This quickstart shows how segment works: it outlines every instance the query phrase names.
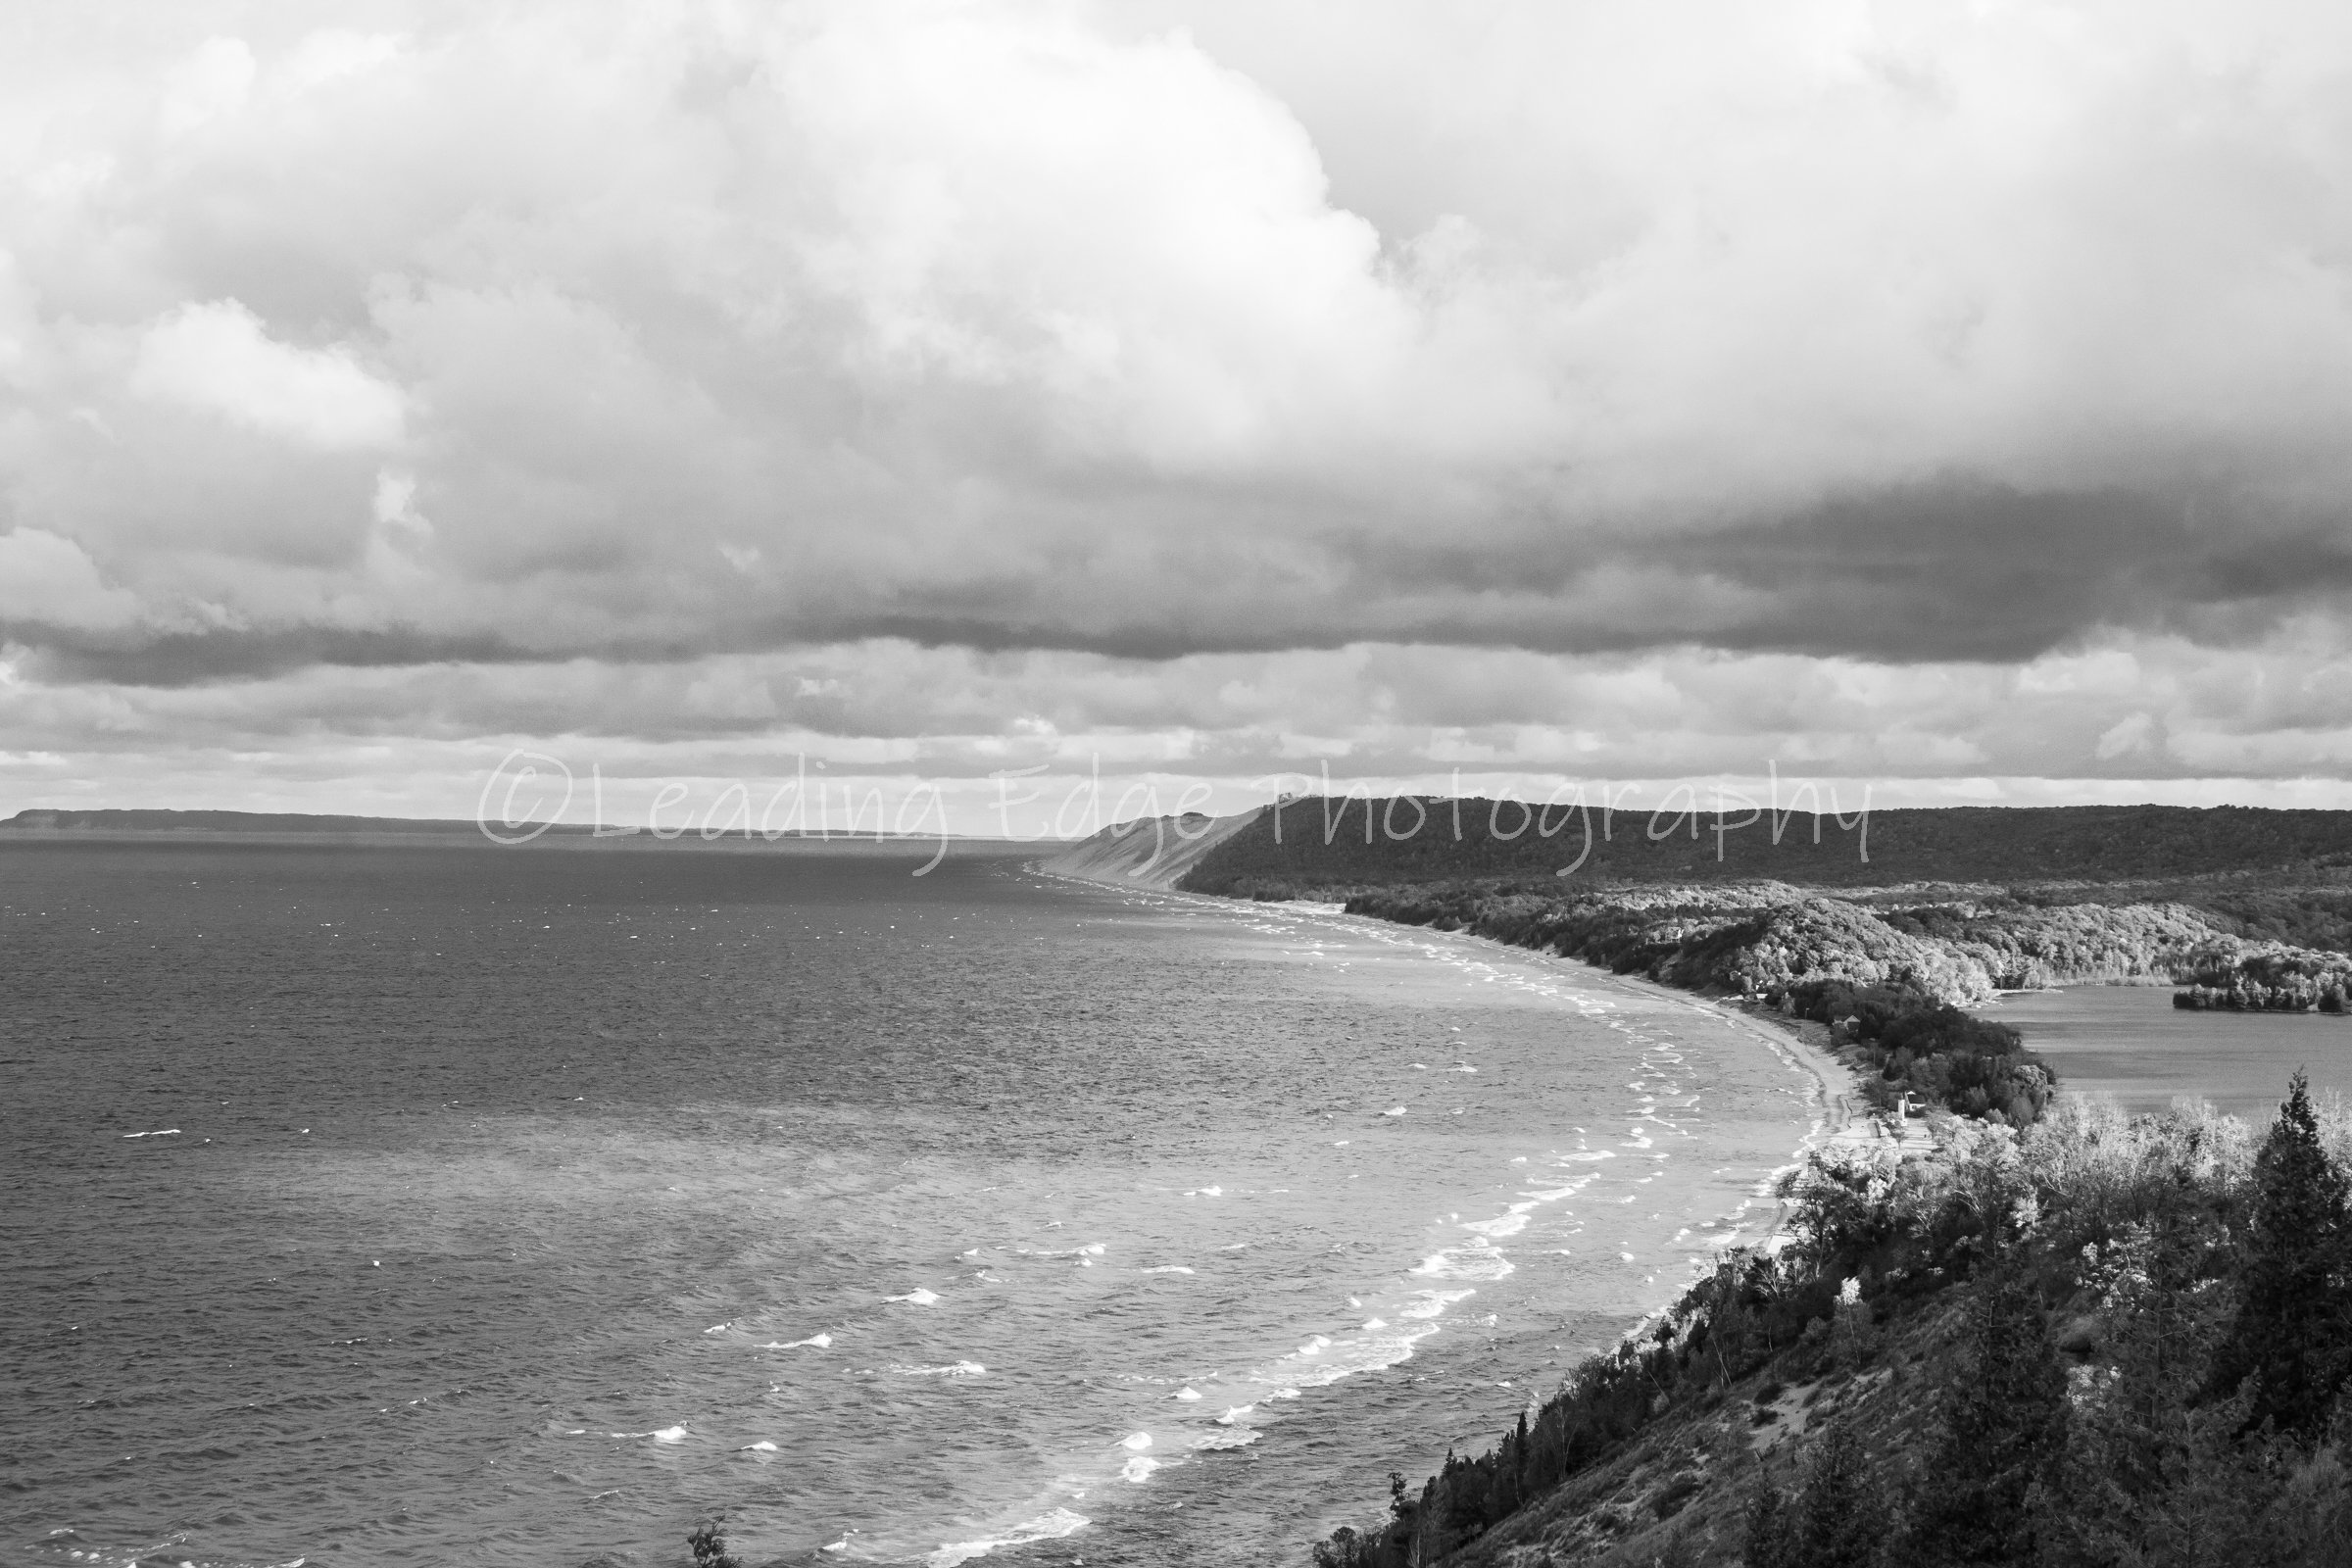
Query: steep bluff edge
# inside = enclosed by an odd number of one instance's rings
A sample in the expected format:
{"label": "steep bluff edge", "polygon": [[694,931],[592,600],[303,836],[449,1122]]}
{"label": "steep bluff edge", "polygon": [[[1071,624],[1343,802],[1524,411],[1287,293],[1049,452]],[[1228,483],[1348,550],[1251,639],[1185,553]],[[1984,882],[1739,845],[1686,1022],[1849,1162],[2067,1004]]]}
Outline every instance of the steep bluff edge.
{"label": "steep bluff edge", "polygon": [[1200,813],[1152,818],[1137,818],[1108,827],[1036,863],[1036,868],[1044,873],[1119,886],[1170,890],[1219,845],[1252,823],[1265,808],[1258,808],[1229,816],[1211,817]]}

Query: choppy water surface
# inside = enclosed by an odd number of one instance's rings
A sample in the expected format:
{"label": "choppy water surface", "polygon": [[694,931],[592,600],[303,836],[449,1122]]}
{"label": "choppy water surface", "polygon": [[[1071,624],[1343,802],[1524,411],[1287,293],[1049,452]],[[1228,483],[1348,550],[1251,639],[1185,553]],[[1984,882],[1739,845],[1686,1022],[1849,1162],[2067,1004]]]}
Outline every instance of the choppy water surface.
{"label": "choppy water surface", "polygon": [[952,860],[917,880],[913,858],[706,852],[17,845],[0,851],[0,1561],[239,1563],[681,1562],[694,1520],[722,1508],[738,1551],[798,1561],[1251,1563],[1303,1561],[1306,1542],[1378,1511],[1389,1467],[1426,1474],[1451,1443],[1484,1444],[1572,1362],[1670,1295],[1696,1258],[1767,1220],[1755,1189],[1808,1128],[1807,1083],[1746,1030],[1702,1007],[1537,956],[1316,911],[1052,884],[1005,860]]}

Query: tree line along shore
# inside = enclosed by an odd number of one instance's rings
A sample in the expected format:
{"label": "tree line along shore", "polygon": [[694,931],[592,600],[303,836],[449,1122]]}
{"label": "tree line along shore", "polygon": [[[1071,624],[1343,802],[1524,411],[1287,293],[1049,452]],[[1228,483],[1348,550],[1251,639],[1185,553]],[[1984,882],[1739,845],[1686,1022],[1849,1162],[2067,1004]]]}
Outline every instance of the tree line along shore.
{"label": "tree line along shore", "polygon": [[1877,1564],[2352,1565],[2352,1222],[2346,1218],[2352,1120],[2294,1081],[2267,1131],[2193,1107],[2138,1118],[2057,1095],[2057,1078],[2009,1029],[1968,1010],[2002,990],[2092,983],[2173,984],[2181,1008],[2343,1013],[2352,995],[2352,812],[2117,808],[1891,811],[1850,816],[1525,812],[1513,803],[1308,799],[1264,811],[1194,859],[1178,887],[1231,897],[1340,902],[1351,912],[1487,937],[1821,1022],[1874,1111],[1928,1110],[1935,1153],[1816,1155],[1792,1182],[1784,1247],[1728,1256],[1639,1337],[1584,1363],[1562,1386],[1417,1486],[1392,1472],[1388,1511],[1318,1545],[1320,1568],[1876,1568]]}

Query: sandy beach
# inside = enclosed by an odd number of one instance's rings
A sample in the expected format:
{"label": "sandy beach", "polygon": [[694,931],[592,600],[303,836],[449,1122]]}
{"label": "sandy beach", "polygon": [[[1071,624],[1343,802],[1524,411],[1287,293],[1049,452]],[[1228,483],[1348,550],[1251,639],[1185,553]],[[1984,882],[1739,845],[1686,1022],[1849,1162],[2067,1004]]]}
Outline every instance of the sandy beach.
{"label": "sandy beach", "polygon": [[1818,1135],[1808,1138],[1804,1152],[1833,1149],[1862,1153],[1886,1153],[1933,1149],[1936,1142],[1923,1119],[1894,1122],[1871,1112],[1862,1100],[1854,1070],[1837,1058],[1826,1026],[1812,1020],[1794,1019],[1736,1003],[1710,1000],[1708,1004],[1742,1025],[1790,1065],[1814,1080],[1822,1120]]}

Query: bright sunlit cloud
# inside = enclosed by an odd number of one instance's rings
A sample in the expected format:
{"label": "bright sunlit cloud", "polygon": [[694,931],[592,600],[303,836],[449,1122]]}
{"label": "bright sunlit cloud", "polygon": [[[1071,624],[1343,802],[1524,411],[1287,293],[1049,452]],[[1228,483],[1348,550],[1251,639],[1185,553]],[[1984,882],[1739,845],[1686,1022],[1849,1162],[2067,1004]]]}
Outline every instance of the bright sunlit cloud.
{"label": "bright sunlit cloud", "polygon": [[2342,777],[2352,746],[2324,690],[2345,626],[2352,402],[2352,39],[2344,17],[2314,5],[1360,5],[845,3],[355,7],[58,7],[13,24],[0,63],[0,625],[24,750],[73,759],[81,797],[161,802],[170,768],[104,759],[226,744],[301,777],[303,750],[365,732],[397,776],[435,747],[587,732],[662,745],[910,738],[970,762],[1075,734],[1226,778],[1309,751],[1400,775],[1446,754],[1667,772],[1773,749],[1913,777]]}

